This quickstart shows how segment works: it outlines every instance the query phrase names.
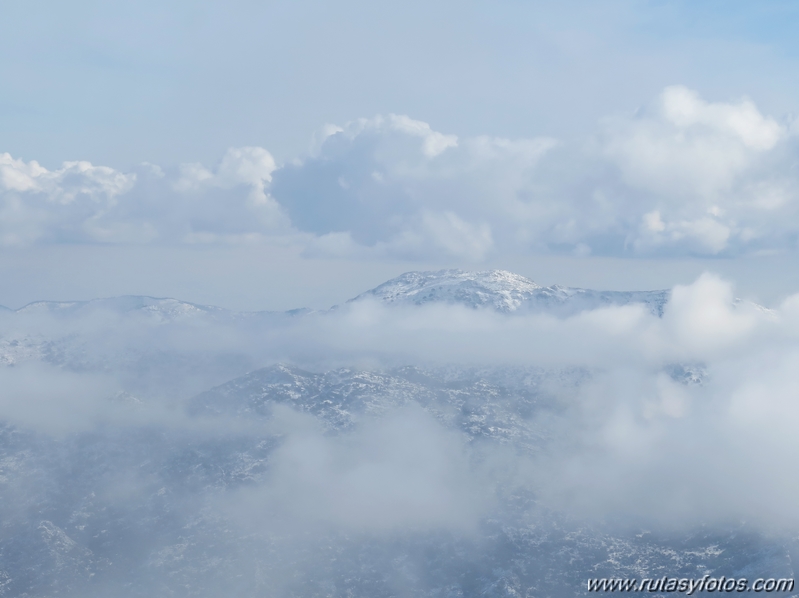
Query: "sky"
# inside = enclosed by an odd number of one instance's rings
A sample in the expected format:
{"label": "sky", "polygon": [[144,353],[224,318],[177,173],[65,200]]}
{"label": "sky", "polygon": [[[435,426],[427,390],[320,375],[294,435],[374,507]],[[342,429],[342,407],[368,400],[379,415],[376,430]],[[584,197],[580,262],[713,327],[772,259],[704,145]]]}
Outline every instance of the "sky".
{"label": "sky", "polygon": [[239,2],[2,2],[0,47],[0,304],[15,308],[37,299],[78,299],[125,294],[167,296],[239,309],[280,309],[334,305],[403,271],[446,267],[510,269],[542,283],[624,289],[672,287],[712,270],[736,282],[740,294],[771,304],[799,289],[796,151],[797,44],[794,40],[799,10],[790,2],[413,2],[398,4],[356,2]]}

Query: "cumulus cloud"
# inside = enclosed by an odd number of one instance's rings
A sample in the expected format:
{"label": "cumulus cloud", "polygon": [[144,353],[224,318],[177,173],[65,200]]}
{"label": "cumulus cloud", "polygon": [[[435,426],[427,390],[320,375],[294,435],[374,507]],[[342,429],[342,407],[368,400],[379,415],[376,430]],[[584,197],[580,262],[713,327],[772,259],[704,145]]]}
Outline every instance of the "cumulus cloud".
{"label": "cumulus cloud", "polygon": [[93,165],[85,161],[65,162],[59,170],[49,171],[35,161],[25,162],[6,153],[0,155],[0,240],[3,245],[13,245],[38,241],[68,241],[102,237],[104,232],[100,223],[106,213],[113,209],[119,198],[134,187],[136,180],[136,173],[124,174],[107,167]]}
{"label": "cumulus cloud", "polygon": [[718,201],[720,194],[730,191],[735,180],[751,166],[758,155],[773,149],[785,135],[785,129],[774,120],[763,116],[751,101],[745,100],[736,104],[712,103],[702,100],[696,92],[680,86],[666,88],[656,103],[633,119],[616,119],[606,122],[606,138],[603,150],[620,169],[624,177],[631,185],[660,195],[677,194]]}
{"label": "cumulus cloud", "polygon": [[618,170],[623,186],[619,191],[637,199],[638,207],[628,203],[631,214],[639,214],[640,228],[630,231],[630,240],[640,251],[652,251],[659,247],[676,247],[688,252],[712,254],[758,244],[768,234],[770,246],[790,243],[778,213],[784,217],[795,210],[796,182],[788,163],[796,147],[788,127],[760,113],[753,102],[746,99],[734,103],[706,102],[695,92],[680,85],[667,88],[656,101],[632,118],[616,118],[605,121],[600,143],[602,155]]}
{"label": "cumulus cloud", "polygon": [[27,163],[4,153],[0,158],[0,240],[6,245],[67,242],[110,243],[191,242],[219,240],[245,240],[285,229],[287,224],[280,208],[265,190],[275,166],[272,156],[263,148],[231,148],[213,171],[196,164],[182,164],[176,173],[166,173],[158,166],[143,163],[135,172],[126,173],[84,162],[67,162],[58,170],[50,171],[33,161]]}
{"label": "cumulus cloud", "polygon": [[199,191],[207,187],[213,187],[225,189],[232,189],[239,185],[247,185],[251,186],[250,198],[254,204],[265,203],[269,200],[265,192],[265,186],[272,181],[271,173],[276,169],[275,161],[269,152],[259,147],[245,147],[241,148],[230,148],[223,157],[215,172],[208,171],[202,164],[184,164],[179,167],[180,178],[172,184],[177,191]]}
{"label": "cumulus cloud", "polygon": [[330,127],[318,137],[313,154],[299,163],[287,165],[275,173],[272,194],[287,210],[295,227],[321,235],[348,233],[355,244],[379,255],[417,258],[424,256],[451,256],[480,261],[494,249],[497,225],[503,230],[508,219],[518,209],[516,191],[527,183],[527,177],[540,159],[555,143],[549,139],[513,141],[486,137],[463,139],[433,131],[427,124],[402,116],[354,121],[344,128]]}
{"label": "cumulus cloud", "polygon": [[795,249],[798,182],[793,165],[797,149],[795,127],[762,113],[751,100],[709,101],[684,86],[671,86],[636,113],[605,118],[594,135],[583,144],[567,144],[551,138],[509,139],[485,136],[463,137],[434,130],[429,124],[396,114],[323,127],[313,138],[310,153],[280,165],[261,147],[230,148],[214,167],[186,163],[171,171],[144,164],[129,174],[83,162],[68,162],[55,171],[4,154],[0,160],[0,242],[6,245],[61,242],[152,243],[267,242],[298,245],[306,254],[380,258],[429,259],[448,257],[476,263],[491,256],[543,252],[607,255],[726,255]]}
{"label": "cumulus cloud", "polygon": [[[313,154],[306,159],[276,171],[273,192],[299,229],[320,235],[347,234],[356,247],[373,249],[373,253],[409,256],[445,254],[477,261],[491,254],[555,251],[617,255],[678,254],[727,254],[793,249],[796,179],[790,166],[796,147],[791,128],[760,112],[752,101],[710,102],[683,86],[671,86],[636,114],[605,119],[590,144],[572,147],[547,138],[513,140],[484,137],[462,138],[436,136],[426,124],[399,117],[355,121],[344,127],[329,127],[317,137]],[[461,221],[457,227],[431,227],[431,215],[437,223]],[[460,230],[461,242],[451,243],[452,228]]]}

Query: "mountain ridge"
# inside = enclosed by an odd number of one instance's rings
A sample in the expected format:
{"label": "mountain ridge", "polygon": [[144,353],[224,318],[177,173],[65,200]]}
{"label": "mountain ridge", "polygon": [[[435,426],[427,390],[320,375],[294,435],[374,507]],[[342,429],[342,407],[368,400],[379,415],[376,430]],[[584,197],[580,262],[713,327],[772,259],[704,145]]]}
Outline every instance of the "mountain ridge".
{"label": "mountain ridge", "polygon": [[[661,316],[670,296],[670,290],[632,291],[603,291],[558,285],[544,287],[525,277],[505,270],[466,271],[457,269],[447,269],[435,271],[408,271],[325,311],[333,310],[369,299],[375,299],[388,306],[419,306],[432,303],[457,304],[476,309],[491,309],[504,314],[546,311],[559,315],[570,315],[583,311],[611,305],[644,304],[654,315]],[[143,313],[170,321],[194,316],[231,317],[263,316],[280,314],[301,315],[317,311],[304,308],[297,308],[280,312],[267,310],[249,311],[238,311],[216,306],[199,304],[168,297],[155,297],[144,295],[124,295],[120,296],[77,301],[33,301],[17,309],[0,308],[0,312],[19,314],[47,313],[58,316],[69,316],[94,311],[109,311],[121,314]]]}

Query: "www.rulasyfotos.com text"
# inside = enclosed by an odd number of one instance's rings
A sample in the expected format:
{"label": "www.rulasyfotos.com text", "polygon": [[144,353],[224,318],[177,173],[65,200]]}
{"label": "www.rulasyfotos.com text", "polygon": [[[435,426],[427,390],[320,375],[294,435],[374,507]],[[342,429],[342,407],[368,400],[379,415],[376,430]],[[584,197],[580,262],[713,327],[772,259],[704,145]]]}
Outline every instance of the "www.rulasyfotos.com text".
{"label": "www.rulasyfotos.com text", "polygon": [[587,583],[588,592],[678,592],[691,595],[697,592],[745,592],[749,591],[770,593],[777,592],[789,592],[794,590],[794,578],[759,578],[750,584],[748,578],[741,578],[713,577],[707,575],[698,579],[662,577],[655,579],[646,578],[639,580],[635,578],[609,578],[589,579]]}

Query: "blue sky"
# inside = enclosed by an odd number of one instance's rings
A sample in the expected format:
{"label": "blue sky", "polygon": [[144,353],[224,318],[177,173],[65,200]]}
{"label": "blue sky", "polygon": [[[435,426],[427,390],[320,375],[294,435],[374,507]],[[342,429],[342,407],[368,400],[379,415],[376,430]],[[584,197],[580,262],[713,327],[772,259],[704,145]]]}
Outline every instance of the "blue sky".
{"label": "blue sky", "polygon": [[[0,32],[0,154],[7,152],[0,210],[0,274],[15,282],[0,290],[0,303],[15,305],[28,300],[133,293],[166,294],[248,308],[332,303],[406,269],[444,266],[509,268],[545,282],[624,287],[669,286],[710,267],[772,298],[799,288],[799,277],[789,272],[780,284],[763,282],[751,260],[784,270],[796,251],[796,148],[798,7],[790,2],[608,2],[143,2],[4,3]],[[212,255],[227,292],[186,273]],[[280,280],[280,291],[247,280],[254,268],[258,280]],[[154,251],[161,266],[149,268]]]}
{"label": "blue sky", "polygon": [[795,112],[797,44],[794,40],[799,10],[790,2],[407,2],[403,3],[339,2],[49,2],[4,3],[0,40],[2,84],[0,130],[4,151],[54,167],[68,159],[84,159],[125,169],[144,161],[162,164],[215,160],[230,146],[259,145],[286,159],[305,149],[311,134],[319,125],[390,113],[407,114],[440,130],[466,135],[485,134],[512,137],[579,135],[591,131],[597,119],[614,111],[632,111],[670,84],[684,84],[717,101],[750,95],[767,114]]}

